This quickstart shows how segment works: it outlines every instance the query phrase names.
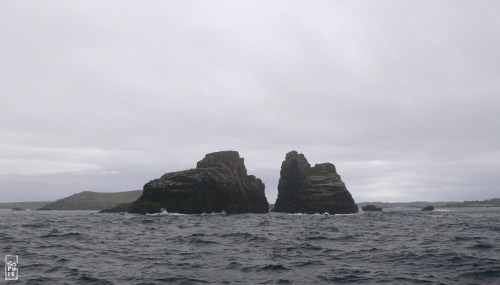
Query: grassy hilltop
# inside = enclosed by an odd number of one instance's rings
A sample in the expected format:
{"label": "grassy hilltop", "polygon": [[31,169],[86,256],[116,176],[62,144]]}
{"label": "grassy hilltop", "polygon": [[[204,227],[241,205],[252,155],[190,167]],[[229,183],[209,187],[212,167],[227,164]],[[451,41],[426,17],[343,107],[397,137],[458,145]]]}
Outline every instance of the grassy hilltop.
{"label": "grassy hilltop", "polygon": [[133,202],[142,194],[142,190],[135,190],[133,191],[117,192],[109,193],[86,191],[78,193],[62,199],[57,200],[42,207],[38,210],[101,210],[111,208],[121,204]]}

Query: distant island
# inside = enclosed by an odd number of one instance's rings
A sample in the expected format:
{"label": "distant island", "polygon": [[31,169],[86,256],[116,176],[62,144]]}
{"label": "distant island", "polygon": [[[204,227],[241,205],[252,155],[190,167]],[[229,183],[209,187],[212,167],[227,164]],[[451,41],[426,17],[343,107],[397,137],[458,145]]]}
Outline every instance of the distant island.
{"label": "distant island", "polygon": [[478,207],[500,207],[500,198],[493,198],[495,199],[481,200],[471,201],[455,202],[451,201],[435,202],[420,201],[412,202],[367,202],[357,203],[361,207],[369,205],[374,205],[378,207],[385,208],[407,207],[412,208],[422,208],[431,205],[436,208],[455,208]]}
{"label": "distant island", "polygon": [[142,194],[142,190],[133,190],[135,191],[115,192],[100,192],[84,191],[42,206],[39,210],[101,210],[114,207],[120,204],[129,203],[137,199]]}
{"label": "distant island", "polygon": [[457,208],[462,207],[500,207],[500,198],[496,198],[487,200],[479,201],[473,201],[455,202],[449,203],[444,207],[453,207]]}

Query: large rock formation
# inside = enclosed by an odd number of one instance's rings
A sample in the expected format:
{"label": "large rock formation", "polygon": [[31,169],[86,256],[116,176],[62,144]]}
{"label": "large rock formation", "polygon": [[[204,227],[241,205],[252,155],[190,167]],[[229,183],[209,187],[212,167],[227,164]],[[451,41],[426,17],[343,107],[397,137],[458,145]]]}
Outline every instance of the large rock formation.
{"label": "large rock formation", "polygon": [[264,185],[261,180],[252,175],[247,175],[247,171],[243,160],[236,151],[223,151],[207,154],[204,159],[198,162],[196,169],[168,173],[157,179],[151,181],[144,185],[142,196],[130,205],[124,205],[104,212],[126,211],[140,214],[161,212],[162,208],[169,212],[193,214],[219,212],[234,213],[269,213],[268,203],[264,191]]}
{"label": "large rock formation", "polygon": [[341,214],[354,213],[358,212],[358,208],[349,192],[346,188],[340,177],[336,172],[335,166],[330,163],[317,164],[312,168],[302,153],[298,154],[295,150],[286,154],[286,158],[281,167],[280,178],[278,188],[278,198],[272,211],[277,212],[300,213],[318,213]]}

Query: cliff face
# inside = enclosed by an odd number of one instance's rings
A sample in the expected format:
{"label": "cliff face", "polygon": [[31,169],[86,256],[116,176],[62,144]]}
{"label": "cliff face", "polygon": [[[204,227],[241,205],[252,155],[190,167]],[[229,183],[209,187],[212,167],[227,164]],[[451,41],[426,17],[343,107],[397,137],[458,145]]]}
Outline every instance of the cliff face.
{"label": "cliff face", "polygon": [[294,151],[287,153],[281,167],[280,178],[278,186],[278,198],[272,211],[277,212],[300,213],[318,213],[341,214],[354,213],[358,212],[358,208],[346,187],[337,173],[334,165],[330,163],[317,164],[312,168],[303,154],[300,154]]}
{"label": "cliff face", "polygon": [[[168,173],[157,179],[151,181],[144,185],[142,196],[130,205],[126,207],[130,213],[159,213],[162,208],[169,212],[190,214],[218,212],[235,213],[265,213],[269,211],[268,204],[264,191],[264,185],[260,179],[248,174],[243,160],[236,151],[225,151],[207,154],[205,158],[197,163],[197,167],[193,169]],[[120,210],[124,210],[123,206]]]}

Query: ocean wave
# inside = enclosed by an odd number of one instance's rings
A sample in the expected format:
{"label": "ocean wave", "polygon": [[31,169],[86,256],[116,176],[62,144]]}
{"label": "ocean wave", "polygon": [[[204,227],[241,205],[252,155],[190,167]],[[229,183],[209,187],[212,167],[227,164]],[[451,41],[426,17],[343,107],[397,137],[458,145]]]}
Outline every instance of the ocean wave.
{"label": "ocean wave", "polygon": [[288,284],[418,284],[500,284],[500,270],[498,212],[494,209],[477,211],[469,210],[440,215],[440,219],[434,219],[417,211],[395,210],[379,215],[348,215],[344,217],[296,214],[244,215],[177,215],[169,213],[150,215],[101,215],[90,212],[48,212],[25,215],[11,215],[9,211],[0,213],[4,227],[0,233],[0,248],[6,254],[19,254],[20,284],[198,284],[202,283],[219,284]]}

